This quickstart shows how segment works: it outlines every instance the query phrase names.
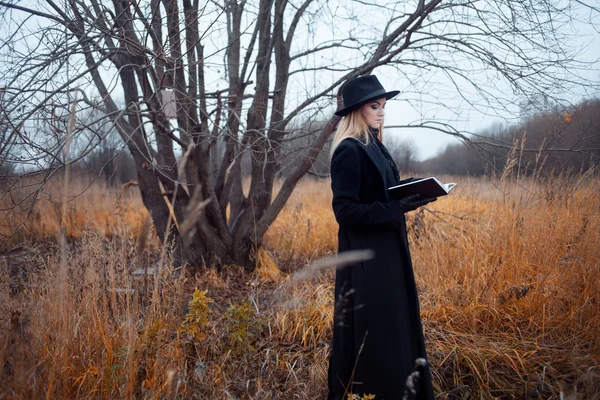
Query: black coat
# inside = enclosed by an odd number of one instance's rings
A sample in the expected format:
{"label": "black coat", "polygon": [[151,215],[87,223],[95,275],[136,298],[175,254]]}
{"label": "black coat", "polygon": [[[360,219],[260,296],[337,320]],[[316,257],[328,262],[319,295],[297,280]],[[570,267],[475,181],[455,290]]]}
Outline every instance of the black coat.
{"label": "black coat", "polygon": [[367,146],[356,138],[343,139],[335,151],[331,163],[331,182],[333,193],[333,210],[339,226],[338,239],[339,243],[338,252],[369,249],[374,251],[374,259],[336,270],[335,303],[332,349],[329,368],[329,399],[342,399],[345,391],[358,394],[376,394],[375,400],[403,399],[407,378],[415,370],[419,371],[416,397],[409,394],[406,398],[434,399],[429,367],[415,367],[417,358],[426,359],[418,299],[408,244],[404,214],[400,204],[386,192],[386,188],[396,184],[393,169],[372,139]]}

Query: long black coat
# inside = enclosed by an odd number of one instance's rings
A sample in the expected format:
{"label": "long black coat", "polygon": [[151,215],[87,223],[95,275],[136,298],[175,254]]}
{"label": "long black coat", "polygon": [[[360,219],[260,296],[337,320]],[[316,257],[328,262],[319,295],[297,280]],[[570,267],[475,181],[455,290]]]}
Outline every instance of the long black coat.
{"label": "long black coat", "polygon": [[421,377],[416,381],[418,394],[415,398],[409,391],[407,398],[434,399],[429,367],[415,367],[417,358],[426,359],[418,299],[407,238],[404,214],[399,202],[386,193],[386,188],[397,184],[392,169],[372,139],[367,146],[356,138],[343,139],[335,151],[331,163],[331,182],[333,194],[333,210],[339,226],[339,252],[370,249],[374,251],[373,259],[336,271],[335,294],[335,311],[332,348],[329,369],[329,399],[343,399],[344,393],[375,394],[377,400],[403,399],[407,378],[416,369]]}

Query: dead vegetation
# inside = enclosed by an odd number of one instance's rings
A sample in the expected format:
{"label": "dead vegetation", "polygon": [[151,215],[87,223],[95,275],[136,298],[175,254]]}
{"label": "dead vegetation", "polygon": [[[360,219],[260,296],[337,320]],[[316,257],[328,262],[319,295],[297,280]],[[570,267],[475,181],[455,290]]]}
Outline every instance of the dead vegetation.
{"label": "dead vegetation", "polygon": [[[331,211],[329,182],[304,181],[266,235],[255,275],[247,275],[238,267],[227,267],[220,273],[195,265],[188,274],[174,275],[168,255],[161,263],[158,240],[144,223],[146,214],[135,194],[94,185],[66,208],[67,249],[61,253],[57,240],[61,220],[60,203],[47,199],[38,203],[27,227],[5,244],[0,264],[0,322],[3,334],[0,338],[0,397],[17,398],[322,398],[326,390],[328,344],[333,316],[333,264],[325,262],[307,269],[308,264],[336,253],[337,227]],[[561,177],[545,182],[522,178],[471,181],[463,179],[453,195],[409,216],[412,252],[420,295],[426,339],[436,392],[442,398],[597,398],[600,355],[600,281],[600,179],[590,173],[582,177]],[[18,214],[3,219],[4,234],[19,225]]]}

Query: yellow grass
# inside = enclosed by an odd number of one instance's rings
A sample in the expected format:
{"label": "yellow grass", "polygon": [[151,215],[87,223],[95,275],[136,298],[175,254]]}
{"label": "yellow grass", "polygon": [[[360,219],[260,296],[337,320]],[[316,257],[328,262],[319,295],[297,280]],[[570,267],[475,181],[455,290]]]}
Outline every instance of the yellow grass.
{"label": "yellow grass", "polygon": [[[95,185],[71,204],[67,232],[72,239],[64,261],[55,247],[60,207],[45,199],[38,204],[28,227],[12,239],[0,262],[0,323],[5,334],[0,336],[0,397],[19,398],[190,398],[321,398],[326,390],[328,344],[333,316],[333,272],[330,268],[298,281],[292,275],[315,260],[336,252],[338,228],[332,213],[329,182],[302,181],[265,238],[265,248],[259,252],[257,273],[250,277],[234,266],[219,274],[207,269],[173,278],[169,260],[161,266],[161,277],[133,280],[127,271],[158,264],[156,238],[141,259],[136,258],[136,238],[143,233],[145,215],[134,186],[125,191]],[[594,176],[535,181],[530,179],[460,179],[454,194],[408,216],[412,256],[420,294],[422,315],[436,392],[443,398],[558,398],[577,392],[582,399],[598,396],[600,349],[600,179]],[[4,234],[19,223],[17,216],[4,221]],[[189,305],[195,289],[207,291],[205,301],[199,296]],[[195,310],[208,310],[208,315],[194,315]],[[83,187],[75,182],[71,191]]]}
{"label": "yellow grass", "polygon": [[[63,200],[67,202],[65,233],[67,238],[80,239],[87,231],[92,230],[105,237],[122,236],[124,228],[131,231],[136,235],[140,231],[145,219],[149,214],[144,207],[135,184],[126,184],[120,187],[109,187],[99,178],[92,183],[83,177],[73,177],[68,184],[68,193],[63,193],[62,177],[55,177],[39,192],[33,201],[35,191],[40,185],[41,178],[30,178],[27,183],[23,183],[9,195],[3,192],[0,201],[3,211],[0,211],[0,234],[4,239],[11,238],[0,245],[8,246],[21,244],[28,241],[44,241],[56,239],[59,235]],[[26,198],[23,202],[15,206],[16,199]]]}

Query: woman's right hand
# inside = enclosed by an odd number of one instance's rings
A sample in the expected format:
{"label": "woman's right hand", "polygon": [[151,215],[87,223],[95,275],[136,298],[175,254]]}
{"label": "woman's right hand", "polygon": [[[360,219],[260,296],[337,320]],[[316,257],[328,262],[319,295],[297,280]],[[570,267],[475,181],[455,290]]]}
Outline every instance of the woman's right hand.
{"label": "woman's right hand", "polygon": [[437,200],[437,197],[421,199],[421,196],[418,194],[413,194],[415,195],[408,196],[399,200],[400,206],[405,213],[416,209],[429,203]]}

